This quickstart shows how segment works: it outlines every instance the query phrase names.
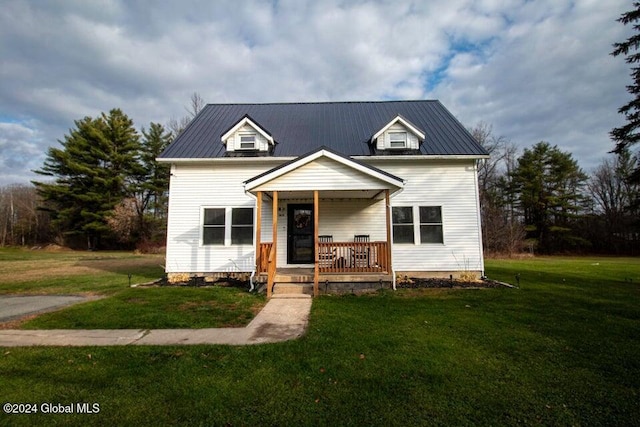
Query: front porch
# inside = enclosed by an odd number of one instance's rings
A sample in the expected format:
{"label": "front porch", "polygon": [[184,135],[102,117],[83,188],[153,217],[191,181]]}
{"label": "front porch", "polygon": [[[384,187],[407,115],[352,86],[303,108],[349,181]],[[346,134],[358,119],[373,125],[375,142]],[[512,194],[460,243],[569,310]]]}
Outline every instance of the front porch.
{"label": "front porch", "polygon": [[[255,261],[258,280],[266,284],[267,297],[271,297],[275,284],[313,284],[313,295],[318,296],[320,284],[339,283],[367,283],[378,284],[393,282],[390,195],[403,187],[402,179],[327,150],[323,149],[245,181],[245,190],[256,197]],[[263,216],[266,229],[271,222],[271,233],[263,233]]]}

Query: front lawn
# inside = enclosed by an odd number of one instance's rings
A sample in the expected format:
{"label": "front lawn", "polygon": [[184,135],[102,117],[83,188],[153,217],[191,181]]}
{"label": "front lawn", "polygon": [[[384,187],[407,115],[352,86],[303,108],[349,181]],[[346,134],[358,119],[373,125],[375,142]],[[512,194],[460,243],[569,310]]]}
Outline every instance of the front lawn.
{"label": "front lawn", "polygon": [[490,277],[511,282],[520,274],[521,289],[387,291],[365,296],[328,296],[314,299],[308,335],[298,340],[276,344],[243,347],[215,346],[43,348],[9,348],[0,350],[3,402],[100,403],[100,413],[91,415],[69,414],[0,415],[0,425],[66,424],[70,425],[420,425],[640,425],[640,263],[638,259],[594,258],[542,258],[527,260],[488,260],[487,273]]}
{"label": "front lawn", "polygon": [[159,287],[157,288],[128,288],[102,300],[80,304],[58,311],[41,315],[20,325],[21,329],[148,329],[241,327],[247,325],[263,307],[266,302],[264,295],[251,294],[242,289],[217,287],[207,288],[177,287]]}

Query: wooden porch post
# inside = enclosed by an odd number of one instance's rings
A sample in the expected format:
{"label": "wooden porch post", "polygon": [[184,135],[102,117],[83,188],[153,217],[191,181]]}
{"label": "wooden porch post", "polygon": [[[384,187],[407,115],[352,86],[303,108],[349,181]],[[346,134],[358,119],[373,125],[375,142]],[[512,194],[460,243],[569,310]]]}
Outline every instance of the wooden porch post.
{"label": "wooden porch post", "polygon": [[256,225],[256,237],[255,239],[256,243],[255,248],[255,252],[256,272],[260,275],[261,258],[260,260],[261,254],[260,246],[261,242],[261,227],[262,195],[262,191],[257,191],[257,199],[256,204],[257,202]]}
{"label": "wooden porch post", "polygon": [[318,287],[319,283],[319,256],[318,237],[319,211],[318,213],[319,205],[319,197],[318,190],[314,190],[313,194],[314,202],[314,263],[314,283],[313,287],[314,297],[316,297],[319,295],[319,291]]}
{"label": "wooden porch post", "polygon": [[391,233],[391,214],[390,197],[390,193],[389,189],[385,189],[385,207],[386,217],[387,251],[387,265],[388,273],[392,274],[392,269],[391,238],[392,240]]}
{"label": "wooden porch post", "polygon": [[278,215],[278,192],[273,190],[272,224],[272,246],[271,250],[269,254],[269,269],[267,289],[267,298],[271,297],[274,280],[275,273],[277,266],[277,237]]}

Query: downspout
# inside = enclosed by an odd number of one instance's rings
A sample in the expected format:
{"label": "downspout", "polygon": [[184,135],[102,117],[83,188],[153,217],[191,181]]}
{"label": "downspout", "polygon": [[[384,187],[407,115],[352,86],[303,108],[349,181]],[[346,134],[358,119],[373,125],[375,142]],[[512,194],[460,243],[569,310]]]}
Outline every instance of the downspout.
{"label": "downspout", "polygon": [[[249,292],[253,292],[255,289],[254,278],[256,274],[256,272],[255,261],[253,264],[253,268],[252,268],[249,280],[250,282],[250,287]],[[257,200],[254,195],[247,191],[246,188],[246,183],[243,183],[243,187],[245,187],[245,194],[257,201]],[[254,237],[254,248],[255,246],[255,235]],[[258,254],[254,254],[254,260],[257,255]]]}

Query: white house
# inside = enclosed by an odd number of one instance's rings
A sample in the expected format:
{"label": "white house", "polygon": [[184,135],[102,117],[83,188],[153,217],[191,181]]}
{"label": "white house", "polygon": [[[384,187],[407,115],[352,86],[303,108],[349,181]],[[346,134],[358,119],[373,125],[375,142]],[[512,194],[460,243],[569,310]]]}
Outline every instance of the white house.
{"label": "white house", "polygon": [[392,101],[382,102],[277,103],[273,104],[208,104],[157,160],[171,164],[166,271],[170,277],[247,273],[254,282],[266,282],[268,295],[282,282],[311,282],[315,294],[335,283],[392,283],[397,276],[456,276],[463,272],[480,275],[484,272],[476,163],[489,155],[439,101]]}

